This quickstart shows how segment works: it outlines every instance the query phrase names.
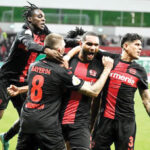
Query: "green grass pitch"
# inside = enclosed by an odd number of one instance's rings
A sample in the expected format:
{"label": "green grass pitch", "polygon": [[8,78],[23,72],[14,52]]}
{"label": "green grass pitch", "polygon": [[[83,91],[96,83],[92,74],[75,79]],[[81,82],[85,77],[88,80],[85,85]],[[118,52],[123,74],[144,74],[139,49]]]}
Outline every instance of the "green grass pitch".
{"label": "green grass pitch", "polygon": [[[135,107],[136,117],[137,129],[135,145],[135,150],[150,150],[150,118],[147,114],[145,110],[138,92],[137,91],[135,98]],[[7,109],[6,110],[2,119],[1,121],[0,119],[0,133],[3,132],[7,131],[9,128],[18,117],[17,114],[16,110],[15,110],[10,102]],[[15,136],[10,142],[10,149],[8,150],[15,150],[15,148],[17,140],[17,136]],[[1,142],[0,145],[0,150],[2,149],[1,146]],[[112,146],[112,150],[114,150],[114,146]]]}

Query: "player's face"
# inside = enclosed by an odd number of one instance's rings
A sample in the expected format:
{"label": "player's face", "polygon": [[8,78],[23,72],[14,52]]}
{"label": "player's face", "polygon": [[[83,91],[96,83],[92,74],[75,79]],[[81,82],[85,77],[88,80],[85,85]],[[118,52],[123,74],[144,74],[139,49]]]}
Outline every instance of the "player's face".
{"label": "player's face", "polygon": [[82,42],[82,57],[84,60],[85,61],[89,61],[93,60],[93,59],[95,55],[98,51],[99,47],[99,38],[96,36],[92,36],[88,35],[87,37],[86,35],[86,40]]}
{"label": "player's face", "polygon": [[135,59],[139,59],[141,53],[142,47],[142,42],[140,40],[136,40],[132,42],[127,42],[127,47],[126,48],[128,56],[131,60]]}
{"label": "player's face", "polygon": [[29,17],[29,20],[33,26],[41,30],[44,30],[45,24],[45,20],[46,22],[45,16],[42,10],[38,9],[34,10],[32,17]]}

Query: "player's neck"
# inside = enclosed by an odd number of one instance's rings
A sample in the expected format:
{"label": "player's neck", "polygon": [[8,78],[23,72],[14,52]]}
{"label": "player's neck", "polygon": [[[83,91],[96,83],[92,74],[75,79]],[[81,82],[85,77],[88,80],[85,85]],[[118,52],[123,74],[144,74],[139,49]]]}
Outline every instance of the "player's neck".
{"label": "player's neck", "polygon": [[121,60],[125,61],[126,62],[132,62],[133,60],[130,56],[125,53],[124,52],[121,56]]}
{"label": "player's neck", "polygon": [[81,51],[80,51],[78,55],[78,58],[82,61],[84,61],[84,58]]}

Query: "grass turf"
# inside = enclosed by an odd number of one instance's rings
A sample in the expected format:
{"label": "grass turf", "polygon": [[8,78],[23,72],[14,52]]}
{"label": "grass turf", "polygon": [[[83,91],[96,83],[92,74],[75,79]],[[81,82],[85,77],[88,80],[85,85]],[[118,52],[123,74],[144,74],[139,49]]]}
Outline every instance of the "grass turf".
{"label": "grass turf", "polygon": [[[136,117],[137,129],[135,145],[135,150],[149,150],[150,148],[150,119],[145,110],[138,92],[137,91],[135,98],[135,107]],[[15,110],[10,102],[7,109],[6,110],[2,119],[1,121],[0,119],[0,133],[3,132],[7,131],[18,117],[16,110]],[[17,141],[17,136],[16,136],[11,140],[10,141],[10,146],[9,150],[15,150],[15,148]],[[112,146],[112,150],[114,150],[114,146]],[[1,142],[0,144],[0,150],[1,148]]]}

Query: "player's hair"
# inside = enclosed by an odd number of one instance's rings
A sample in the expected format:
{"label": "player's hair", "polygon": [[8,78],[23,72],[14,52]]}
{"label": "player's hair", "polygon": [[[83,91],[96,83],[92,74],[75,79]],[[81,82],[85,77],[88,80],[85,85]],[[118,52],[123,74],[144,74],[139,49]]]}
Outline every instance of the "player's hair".
{"label": "player's hair", "polygon": [[82,37],[82,41],[86,41],[86,37],[89,36],[94,36],[99,38],[97,34],[94,32],[88,32],[84,33],[84,35]]}
{"label": "player's hair", "polygon": [[34,10],[38,9],[42,10],[35,5],[29,2],[27,2],[31,5],[29,6],[24,6],[23,13],[23,15],[22,15],[24,19],[24,20],[27,24],[28,22],[29,24],[28,17],[31,17],[33,14]]}
{"label": "player's hair", "polygon": [[66,37],[69,38],[76,38],[78,36],[82,36],[86,31],[85,32],[82,28],[76,27],[75,30],[71,30],[67,33]]}
{"label": "player's hair", "polygon": [[63,39],[63,36],[60,35],[55,33],[50,33],[52,34],[48,34],[45,39],[44,42],[45,47],[47,47],[51,49],[55,49],[55,51],[58,47],[60,43]]}
{"label": "player's hair", "polygon": [[121,46],[123,49],[123,44],[126,42],[132,42],[136,40],[138,40],[142,41],[142,37],[136,33],[128,33],[124,35],[121,41]]}

